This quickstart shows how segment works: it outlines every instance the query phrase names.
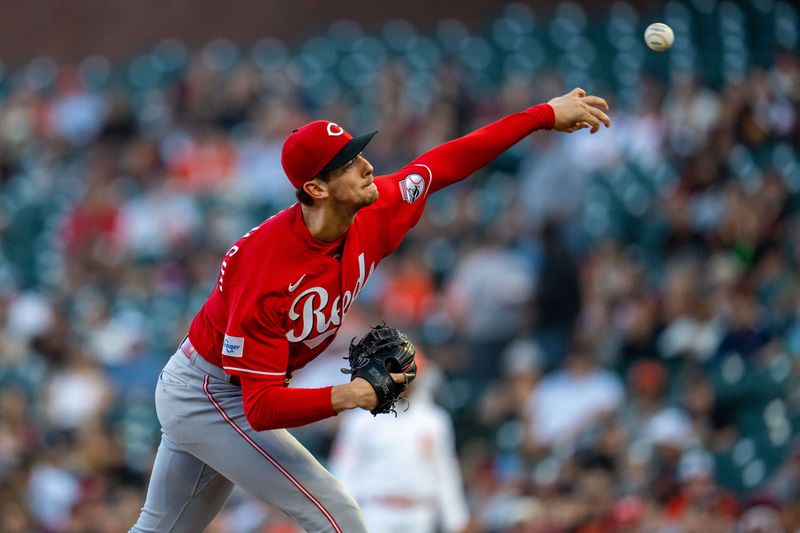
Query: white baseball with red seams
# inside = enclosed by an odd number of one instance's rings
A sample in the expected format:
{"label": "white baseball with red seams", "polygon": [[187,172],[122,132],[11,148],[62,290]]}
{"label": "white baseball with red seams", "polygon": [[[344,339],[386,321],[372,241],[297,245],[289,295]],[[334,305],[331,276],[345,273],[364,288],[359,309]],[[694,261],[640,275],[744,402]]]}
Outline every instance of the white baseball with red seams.
{"label": "white baseball with red seams", "polygon": [[672,28],[666,24],[658,22],[649,25],[646,29],[644,35],[645,42],[650,49],[659,52],[663,52],[667,50],[673,45],[675,37]]}

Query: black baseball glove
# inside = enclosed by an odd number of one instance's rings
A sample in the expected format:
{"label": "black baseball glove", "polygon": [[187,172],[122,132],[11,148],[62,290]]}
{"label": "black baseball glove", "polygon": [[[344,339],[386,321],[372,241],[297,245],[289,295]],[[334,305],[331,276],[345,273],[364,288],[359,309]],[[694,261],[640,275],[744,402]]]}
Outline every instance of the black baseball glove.
{"label": "black baseball glove", "polygon": [[[401,393],[405,391],[416,375],[415,346],[402,331],[385,325],[380,325],[375,327],[356,343],[351,341],[347,359],[351,368],[343,368],[342,372],[351,375],[351,381],[357,377],[361,377],[370,383],[376,392],[378,399],[378,405],[370,411],[373,415],[394,412],[394,405]],[[399,384],[393,381],[390,373],[404,373],[407,382]]]}

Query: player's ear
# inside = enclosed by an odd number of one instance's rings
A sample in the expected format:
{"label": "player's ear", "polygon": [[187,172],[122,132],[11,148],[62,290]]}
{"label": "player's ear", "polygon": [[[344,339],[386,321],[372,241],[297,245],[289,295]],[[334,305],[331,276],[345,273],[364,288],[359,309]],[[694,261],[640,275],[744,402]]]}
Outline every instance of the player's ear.
{"label": "player's ear", "polygon": [[312,199],[317,200],[325,198],[329,195],[328,184],[319,178],[315,178],[303,184],[302,188]]}

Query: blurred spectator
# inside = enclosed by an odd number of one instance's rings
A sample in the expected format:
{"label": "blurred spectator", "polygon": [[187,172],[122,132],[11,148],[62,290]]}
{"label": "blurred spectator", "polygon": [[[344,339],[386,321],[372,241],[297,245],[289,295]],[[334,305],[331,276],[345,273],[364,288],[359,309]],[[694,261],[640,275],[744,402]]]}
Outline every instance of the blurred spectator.
{"label": "blurred spectator", "polygon": [[560,366],[566,353],[581,306],[581,295],[576,262],[571,253],[563,244],[558,232],[558,223],[554,220],[547,220],[541,230],[541,238],[543,250],[536,294],[536,313],[537,335],[546,356],[546,369],[550,370]]}
{"label": "blurred spectator", "polygon": [[622,403],[623,397],[623,388],[617,376],[597,366],[592,355],[591,347],[581,340],[577,340],[570,345],[564,369],[545,376],[526,400],[526,412],[528,419],[527,435],[530,449],[535,453],[574,441],[584,433],[597,426],[607,417],[615,413]]}
{"label": "blurred spectator", "polygon": [[526,314],[524,310],[533,290],[532,274],[524,258],[516,251],[503,248],[495,243],[487,242],[475,246],[462,257],[452,273],[446,291],[461,328],[461,334],[470,345],[470,359],[469,374],[471,379],[481,387],[485,385],[485,379],[497,377],[499,368],[498,358],[507,341],[522,331]]}
{"label": "blurred spectator", "polygon": [[30,515],[24,498],[13,487],[3,487],[0,491],[0,527],[4,532],[13,533],[25,533],[34,530],[34,520]]}
{"label": "blurred spectator", "polygon": [[508,345],[502,355],[502,379],[489,388],[484,394],[480,405],[479,416],[481,422],[490,426],[497,425],[508,419],[524,419],[524,407],[527,400],[539,383],[542,375],[544,363],[544,357],[541,349],[536,341],[520,337]]}
{"label": "blurred spectator", "polygon": [[756,505],[744,511],[737,523],[736,530],[737,533],[783,533],[786,531],[782,524],[780,514],[774,507],[767,505]]}
{"label": "blurred spectator", "polygon": [[709,89],[698,85],[693,76],[678,77],[671,91],[667,94],[664,104],[664,114],[669,122],[670,140],[671,147],[677,155],[684,156],[694,153],[702,146],[708,132],[717,119],[720,107],[718,95]]}
{"label": "blurred spectator", "polygon": [[614,531],[616,526],[613,515],[613,508],[615,496],[613,475],[609,471],[599,468],[595,468],[582,473],[575,486],[576,502],[581,513],[577,527],[573,529],[579,533],[610,533]]}
{"label": "blurred spectator", "polygon": [[432,401],[434,392],[439,386],[439,371],[417,351],[418,376],[407,392],[407,410],[398,404],[397,417],[374,417],[364,411],[353,411],[343,416],[340,429],[331,456],[331,472],[344,484],[363,510],[369,530],[376,533],[402,533],[412,531],[422,533],[465,531],[468,519],[468,513],[454,448],[452,425],[446,413]]}
{"label": "blurred spectator", "polygon": [[56,429],[71,431],[79,429],[82,425],[95,419],[103,413],[113,398],[113,392],[110,387],[100,368],[90,360],[75,354],[67,363],[64,368],[56,373],[50,381],[46,392],[45,407],[50,426]]}
{"label": "blurred spectator", "polygon": [[394,263],[394,271],[388,273],[387,281],[381,288],[379,299],[379,307],[384,316],[392,316],[396,327],[405,328],[419,326],[425,317],[430,313],[434,303],[435,293],[434,281],[431,273],[427,268],[422,258],[409,254],[401,254]]}
{"label": "blurred spectator", "polygon": [[711,454],[701,449],[694,449],[683,454],[678,465],[678,476],[681,486],[680,492],[667,503],[666,510],[667,524],[673,523],[684,531],[694,533],[726,532],[730,530],[738,514],[738,505],[734,495],[716,485],[714,460]]}
{"label": "blurred spectator", "polygon": [[69,522],[72,507],[80,501],[80,481],[74,473],[70,472],[65,463],[67,448],[67,443],[53,443],[42,459],[41,463],[32,468],[27,488],[27,498],[30,511],[35,519],[43,528],[55,531],[66,530]]}
{"label": "blurred spectator", "polygon": [[746,358],[757,356],[760,349],[764,347],[772,338],[772,334],[764,320],[759,308],[757,299],[751,287],[743,285],[734,292],[732,299],[731,314],[717,350],[719,356],[731,353],[736,353]]}
{"label": "blurred spectator", "polygon": [[639,361],[632,366],[628,374],[627,402],[620,407],[618,417],[625,429],[627,437],[632,443],[647,437],[646,433],[652,421],[667,409],[666,396],[667,375],[664,366],[656,360]]}
{"label": "blurred spectator", "polygon": [[722,337],[723,328],[718,317],[712,312],[713,302],[709,301],[709,295],[696,294],[690,296],[692,301],[687,306],[662,332],[659,336],[658,342],[659,354],[666,359],[681,357],[701,363],[708,361],[716,352]]}

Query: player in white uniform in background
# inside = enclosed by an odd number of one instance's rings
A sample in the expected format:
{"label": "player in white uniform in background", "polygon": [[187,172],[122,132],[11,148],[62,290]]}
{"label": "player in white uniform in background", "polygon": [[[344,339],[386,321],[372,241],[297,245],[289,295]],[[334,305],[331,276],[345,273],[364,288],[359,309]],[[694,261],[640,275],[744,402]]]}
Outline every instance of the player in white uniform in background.
{"label": "player in white uniform in background", "polygon": [[369,412],[353,410],[343,415],[331,456],[329,468],[355,498],[362,510],[370,533],[433,533],[440,531],[455,533],[463,531],[467,525],[469,516],[455,449],[452,422],[447,412],[433,401],[433,393],[440,378],[438,370],[427,360],[423,360],[418,349],[416,357],[418,373],[408,392],[410,403],[406,411],[401,399],[397,406],[397,416],[372,416]]}

